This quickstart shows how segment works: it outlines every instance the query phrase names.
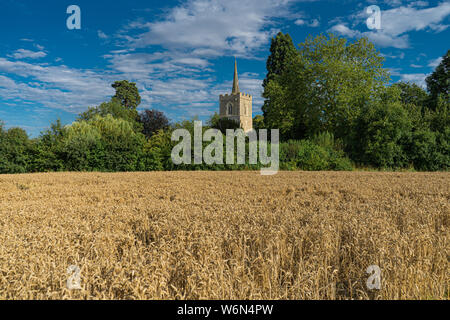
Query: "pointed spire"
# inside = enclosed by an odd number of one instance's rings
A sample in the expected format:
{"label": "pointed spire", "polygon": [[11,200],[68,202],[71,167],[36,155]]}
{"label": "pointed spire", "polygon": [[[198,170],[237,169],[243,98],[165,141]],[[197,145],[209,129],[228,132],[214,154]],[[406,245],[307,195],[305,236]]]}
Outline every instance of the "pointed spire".
{"label": "pointed spire", "polygon": [[236,94],[240,92],[239,88],[239,84],[237,68],[237,63],[236,58],[235,56],[235,61],[234,78],[233,83],[232,94]]}

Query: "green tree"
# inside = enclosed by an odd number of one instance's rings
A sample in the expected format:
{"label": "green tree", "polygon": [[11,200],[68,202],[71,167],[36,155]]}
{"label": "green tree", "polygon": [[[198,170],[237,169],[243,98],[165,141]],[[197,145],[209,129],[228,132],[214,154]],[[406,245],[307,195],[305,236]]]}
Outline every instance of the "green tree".
{"label": "green tree", "polygon": [[270,54],[268,58],[266,63],[267,73],[266,77],[263,82],[263,87],[265,88],[269,82],[276,79],[276,76],[283,74],[289,66],[293,58],[297,55],[297,51],[293,43],[292,39],[288,33],[284,34],[280,31],[271,41]]}
{"label": "green tree", "polygon": [[95,118],[88,121],[77,121],[67,128],[67,131],[64,140],[64,145],[63,150],[66,170],[71,171],[86,171],[101,170],[105,169],[103,162],[105,155],[105,151],[102,144],[101,137],[102,139],[99,129],[92,125],[92,121],[95,121]]}
{"label": "green tree", "polygon": [[94,170],[103,171],[130,171],[143,170],[144,166],[142,162],[144,146],[146,141],[145,136],[141,133],[134,131],[132,123],[123,119],[113,117],[109,114],[104,117],[98,115],[87,121],[84,120],[75,122],[66,128],[63,141],[63,150],[65,162],[68,170],[83,171],[90,171]]}
{"label": "green tree", "polygon": [[140,115],[140,120],[139,120],[143,127],[143,132],[146,137],[149,138],[154,134],[160,130],[164,130],[168,128],[170,124],[169,120],[163,112],[157,110],[151,109],[153,110],[144,110]]}
{"label": "green tree", "polygon": [[264,116],[262,115],[256,115],[253,119],[253,128],[256,130],[265,129],[266,127],[265,128]]}
{"label": "green tree", "polygon": [[289,34],[284,34],[280,31],[276,37],[272,38],[271,42],[270,53],[266,62],[267,74],[263,82],[263,86],[264,90],[263,95],[265,99],[262,109],[264,119],[266,119],[266,124],[270,127],[274,127],[279,124],[278,118],[280,118],[278,100],[273,94],[274,87],[277,87],[278,83],[276,83],[278,77],[284,73],[290,67],[293,60],[298,53]]}
{"label": "green tree", "polygon": [[212,128],[220,130],[223,134],[225,134],[227,129],[231,129],[234,130],[240,128],[240,123],[235,120],[227,118],[222,118],[216,113],[215,113],[208,122],[208,125]]}
{"label": "green tree", "polygon": [[116,91],[114,98],[118,99],[122,105],[129,109],[136,109],[141,102],[141,98],[138,90],[136,86],[136,83],[130,82],[126,80],[116,81],[112,86]]}
{"label": "green tree", "polygon": [[[440,141],[440,137],[439,133],[434,132],[429,129],[421,129],[416,131],[412,134],[411,141],[408,147],[409,158],[412,160],[415,169],[425,171],[448,170],[450,166],[450,158],[448,152],[448,142]],[[446,150],[441,147],[443,142],[446,143]],[[449,139],[450,130],[447,133],[447,139]]]}
{"label": "green tree", "polygon": [[381,101],[365,107],[355,122],[355,127],[352,131],[353,134],[351,148],[351,158],[357,162],[383,168],[399,168],[408,166],[410,161],[404,148],[404,146],[410,139],[412,125],[408,113],[398,101]]}
{"label": "green tree", "polygon": [[172,161],[171,156],[172,148],[176,145],[171,139],[172,133],[172,129],[168,128],[167,130],[160,130],[154,134],[152,136],[145,145],[144,150],[144,163],[146,170],[175,170],[176,168]]}
{"label": "green tree", "polygon": [[78,120],[83,120],[87,121],[93,119],[97,116],[106,117],[104,116],[110,115],[115,118],[124,120],[129,121],[132,125],[136,132],[140,132],[143,130],[143,126],[139,120],[139,115],[136,109],[132,108],[133,109],[126,108],[118,98],[114,97],[108,102],[105,102],[96,107],[91,107],[83,113],[79,115]]}
{"label": "green tree", "polygon": [[26,132],[20,128],[12,128],[8,130],[3,130],[3,124],[0,122],[0,173],[24,173],[29,170],[30,160],[30,153],[31,143]]}
{"label": "green tree", "polygon": [[422,124],[413,134],[409,147],[409,152],[410,156],[414,161],[414,166],[419,170],[448,170],[450,167],[450,102],[440,95],[437,100],[436,110],[426,109],[422,120]]}
{"label": "green tree", "polygon": [[430,96],[429,107],[434,110],[436,108],[439,96],[442,95],[445,100],[449,102],[450,84],[450,51],[449,49],[445,55],[444,55],[442,60],[431,75],[426,78],[426,82],[427,86]]}
{"label": "green tree", "polygon": [[364,106],[377,100],[381,100],[381,94],[389,80],[389,74],[381,67],[384,59],[370,42],[365,37],[349,44],[345,38],[340,38],[331,34],[327,36],[321,35],[314,38],[309,37],[299,45],[299,53],[284,73],[277,77],[275,81],[270,81],[266,87],[266,95],[269,99],[271,104],[270,112],[266,112],[265,116],[266,126],[273,128],[279,128],[283,139],[289,138],[300,139],[307,137],[311,137],[320,132],[327,131],[334,134],[338,138],[345,139]]}
{"label": "green tree", "polygon": [[63,141],[65,130],[61,123],[60,118],[56,122],[51,124],[50,128],[42,133],[39,138],[35,140],[34,144],[31,168],[31,171],[38,172],[61,171],[65,169],[65,164],[63,156]]}
{"label": "green tree", "polygon": [[415,83],[401,82],[392,85],[400,90],[400,98],[401,102],[405,105],[412,104],[416,106],[423,107],[425,106],[428,98],[428,95],[426,91],[416,84]]}

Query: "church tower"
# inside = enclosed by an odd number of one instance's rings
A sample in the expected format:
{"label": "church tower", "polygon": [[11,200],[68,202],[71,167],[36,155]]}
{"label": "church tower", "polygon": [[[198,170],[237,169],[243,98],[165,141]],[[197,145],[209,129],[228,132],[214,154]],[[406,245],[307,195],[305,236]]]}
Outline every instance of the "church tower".
{"label": "church tower", "polygon": [[235,61],[234,76],[232,90],[231,94],[220,95],[219,99],[220,101],[220,110],[219,114],[220,118],[227,118],[232,119],[238,122],[243,130],[247,132],[253,129],[252,106],[252,97],[251,95],[240,92],[239,85],[237,67],[237,61]]}

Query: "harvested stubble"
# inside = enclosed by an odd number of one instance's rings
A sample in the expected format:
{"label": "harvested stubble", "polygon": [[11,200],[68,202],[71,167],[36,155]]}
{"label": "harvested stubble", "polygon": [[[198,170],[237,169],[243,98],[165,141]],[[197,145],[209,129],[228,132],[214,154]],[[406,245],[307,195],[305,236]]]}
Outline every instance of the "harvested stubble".
{"label": "harvested stubble", "polygon": [[[165,173],[62,173],[0,176],[0,299],[378,299],[449,299],[449,226],[449,173],[388,173],[282,172],[272,177],[262,176],[255,172],[169,172]],[[371,291],[366,288],[366,268],[377,264],[381,269],[381,291]],[[67,269],[71,264],[81,267],[81,290],[66,289]]]}

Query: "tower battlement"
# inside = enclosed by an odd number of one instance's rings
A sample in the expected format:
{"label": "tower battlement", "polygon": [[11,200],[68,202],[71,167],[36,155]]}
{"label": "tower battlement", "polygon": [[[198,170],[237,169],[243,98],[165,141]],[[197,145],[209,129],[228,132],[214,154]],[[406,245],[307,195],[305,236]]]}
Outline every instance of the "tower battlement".
{"label": "tower battlement", "polygon": [[239,95],[243,97],[247,97],[252,98],[252,96],[253,95],[242,92],[237,93],[239,94],[220,94],[219,96],[220,98],[225,97],[230,97]]}

